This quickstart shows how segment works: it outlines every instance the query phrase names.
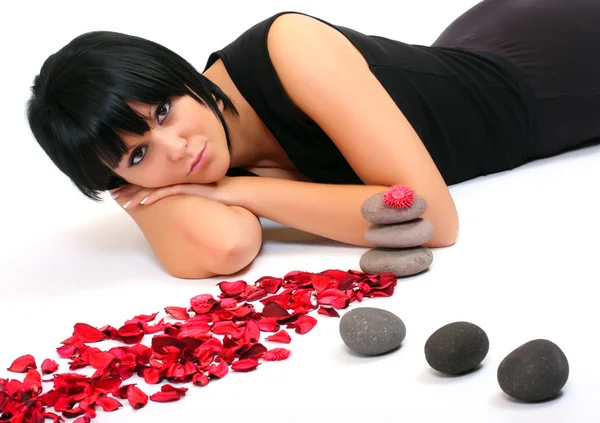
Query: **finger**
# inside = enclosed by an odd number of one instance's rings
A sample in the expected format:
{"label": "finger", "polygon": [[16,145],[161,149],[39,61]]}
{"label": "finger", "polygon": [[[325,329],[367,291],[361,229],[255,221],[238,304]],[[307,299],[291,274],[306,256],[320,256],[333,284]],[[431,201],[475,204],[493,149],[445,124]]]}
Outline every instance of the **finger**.
{"label": "finger", "polygon": [[178,184],[174,186],[170,186],[157,189],[150,193],[140,201],[140,203],[147,206],[167,197],[179,194],[181,193],[181,188]]}
{"label": "finger", "polygon": [[123,203],[123,208],[127,209],[131,209],[139,206],[142,200],[149,196],[156,189],[140,189],[140,190],[130,197],[129,200]]}

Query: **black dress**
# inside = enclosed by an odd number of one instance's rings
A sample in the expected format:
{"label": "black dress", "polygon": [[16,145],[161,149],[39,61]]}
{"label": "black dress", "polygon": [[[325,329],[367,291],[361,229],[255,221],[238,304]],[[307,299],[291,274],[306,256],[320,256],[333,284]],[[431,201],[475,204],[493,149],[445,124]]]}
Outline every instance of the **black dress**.
{"label": "black dress", "polygon": [[[373,73],[406,117],[426,147],[447,184],[451,185],[480,176],[514,168],[541,154],[534,149],[539,145],[540,121],[536,93],[528,75],[506,52],[496,48],[483,48],[480,44],[474,49],[462,47],[468,31],[467,42],[474,43],[472,35],[479,14],[492,13],[483,10],[472,17],[460,17],[432,47],[412,45],[377,36],[371,36],[317,19],[341,32],[362,54]],[[316,182],[346,184],[362,183],[329,137],[314,122],[304,120],[296,111],[282,89],[269,57],[266,40],[270,26],[277,17],[287,12],[281,12],[255,25],[226,47],[211,54],[206,65],[207,69],[220,57],[236,86],[280,144],[299,172]],[[528,0],[489,0],[485,2],[501,6]],[[244,174],[240,169],[230,169],[229,176]],[[511,32],[510,37],[519,36]]]}

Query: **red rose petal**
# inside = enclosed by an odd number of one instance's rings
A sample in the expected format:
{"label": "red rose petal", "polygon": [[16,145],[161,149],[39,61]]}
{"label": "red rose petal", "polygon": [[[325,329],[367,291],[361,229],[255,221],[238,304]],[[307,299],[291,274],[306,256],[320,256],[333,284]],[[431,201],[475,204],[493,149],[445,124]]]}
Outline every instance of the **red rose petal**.
{"label": "red rose petal", "polygon": [[28,354],[15,359],[11,365],[7,370],[18,373],[27,373],[31,369],[37,369],[34,357]]}
{"label": "red rose petal", "polygon": [[196,314],[202,314],[210,312],[213,308],[217,302],[212,295],[208,294],[202,294],[192,298],[190,301],[191,307]]}
{"label": "red rose petal", "polygon": [[287,349],[283,348],[275,348],[263,354],[262,359],[266,361],[278,361],[285,360],[289,357],[291,352]]}
{"label": "red rose petal", "polygon": [[220,379],[224,377],[228,372],[228,366],[226,362],[222,361],[220,361],[217,365],[213,364],[212,364],[208,370],[210,375]]}
{"label": "red rose petal", "polygon": [[264,338],[268,341],[282,343],[288,344],[291,342],[291,338],[288,332],[284,329],[279,332],[273,335]]}
{"label": "red rose petal", "polygon": [[180,320],[185,320],[189,318],[188,310],[184,307],[179,307],[171,306],[165,308],[165,312],[174,318]]}
{"label": "red rose petal", "polygon": [[117,335],[118,339],[122,342],[126,344],[134,344],[138,343],[142,340],[146,333],[141,329],[139,324],[133,323],[131,324],[127,324],[118,329]]}
{"label": "red rose petal", "polygon": [[105,339],[105,335],[101,331],[90,325],[83,323],[78,323],[74,325],[74,335],[76,335],[84,342],[89,343],[98,342]]}
{"label": "red rose petal", "polygon": [[125,322],[125,324],[140,323],[146,323],[150,322],[154,320],[158,314],[158,312],[148,315],[139,315]]}
{"label": "red rose petal", "polygon": [[274,294],[278,291],[282,284],[284,282],[282,278],[276,278],[268,276],[260,278],[256,283],[269,294]]}
{"label": "red rose petal", "polygon": [[50,374],[55,372],[58,370],[59,366],[54,360],[48,359],[46,359],[42,362],[41,367],[42,373],[46,375],[46,374]]}
{"label": "red rose petal", "polygon": [[260,364],[257,359],[249,358],[247,359],[242,359],[235,362],[231,365],[232,370],[239,372],[247,372],[255,370]]}
{"label": "red rose petal", "polygon": [[253,320],[248,320],[246,324],[245,331],[245,336],[248,342],[253,343],[254,343],[258,341],[260,337],[260,330],[258,324]]}
{"label": "red rose petal", "polygon": [[340,309],[346,308],[349,304],[349,299],[344,292],[337,289],[329,289],[320,293],[317,298],[318,303],[322,305],[329,305],[335,308]]}
{"label": "red rose petal", "polygon": [[127,399],[130,404],[135,410],[143,408],[147,404],[148,400],[148,396],[135,385],[129,385],[127,391]]}
{"label": "red rose petal", "polygon": [[217,284],[221,290],[224,295],[228,297],[234,297],[240,295],[244,290],[247,284],[245,281],[239,280],[240,281],[230,282],[224,281]]}
{"label": "red rose petal", "polygon": [[269,318],[272,317],[287,317],[291,314],[282,306],[276,302],[268,302],[263,308],[262,315],[263,313],[263,317]]}
{"label": "red rose petal", "polygon": [[277,318],[273,317],[269,318],[262,318],[256,322],[261,332],[275,332],[279,331],[280,327],[280,326],[277,322]]}
{"label": "red rose petal", "polygon": [[268,292],[264,289],[259,287],[253,286],[248,286],[246,289],[245,294],[246,296],[245,301],[250,302],[256,301],[265,298],[268,294]]}
{"label": "red rose petal", "polygon": [[318,293],[323,291],[327,289],[329,285],[335,282],[335,280],[329,276],[316,274],[311,277],[311,281],[312,285],[314,288]]}
{"label": "red rose petal", "polygon": [[361,302],[362,301],[364,297],[364,293],[361,291],[356,291],[355,295],[357,300],[357,301]]}
{"label": "red rose petal", "polygon": [[243,353],[240,356],[241,359],[252,358],[258,358],[262,356],[266,351],[267,353],[267,348],[261,344],[257,343],[248,349]]}
{"label": "red rose petal", "polygon": [[72,358],[75,354],[77,351],[77,347],[74,345],[65,345],[65,346],[57,348],[56,351],[57,352],[59,357],[62,358]]}
{"label": "red rose petal", "polygon": [[176,388],[169,384],[166,384],[161,387],[161,391],[163,392],[167,392],[172,391],[176,392],[181,396],[185,396],[188,390],[188,388]]}
{"label": "red rose petal", "polygon": [[237,330],[237,325],[234,323],[230,321],[226,321],[222,322],[219,322],[215,323],[211,331],[215,334],[220,334],[222,335],[227,334],[231,334],[236,328]]}
{"label": "red rose petal", "polygon": [[194,385],[199,386],[203,386],[201,387],[208,385],[209,381],[209,377],[205,374],[196,373],[193,377],[192,382]]}
{"label": "red rose petal", "polygon": [[122,407],[122,404],[117,400],[116,399],[103,396],[104,397],[98,397],[96,400],[96,404],[102,408],[105,412],[111,412],[116,410],[121,407]]}
{"label": "red rose petal", "polygon": [[34,369],[30,369],[27,374],[28,375],[24,378],[23,385],[24,389],[33,393],[36,394],[40,393],[42,391],[42,387],[41,376],[38,371]]}
{"label": "red rose petal", "polygon": [[318,314],[326,315],[332,317],[340,317],[339,313],[333,308],[331,307],[325,307],[321,306],[318,311]]}
{"label": "red rose petal", "polygon": [[111,393],[117,390],[120,386],[123,381],[119,378],[107,378],[93,381],[93,391],[105,394]]}
{"label": "red rose petal", "polygon": [[42,416],[45,419],[52,419],[52,423],[59,423],[64,422],[64,419],[60,416],[54,413],[48,412],[44,412]]}
{"label": "red rose petal", "polygon": [[295,329],[296,333],[301,334],[305,334],[309,332],[317,323],[317,321],[314,317],[306,315],[304,315],[299,317],[295,325]]}
{"label": "red rose petal", "polygon": [[181,398],[179,394],[177,392],[173,391],[163,391],[152,394],[150,397],[150,400],[156,402],[170,402],[177,401]]}

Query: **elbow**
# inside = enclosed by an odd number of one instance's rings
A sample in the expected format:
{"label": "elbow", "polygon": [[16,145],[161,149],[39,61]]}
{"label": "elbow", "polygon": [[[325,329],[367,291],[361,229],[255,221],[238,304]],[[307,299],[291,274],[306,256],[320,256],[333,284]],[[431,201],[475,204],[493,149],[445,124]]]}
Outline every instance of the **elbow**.
{"label": "elbow", "polygon": [[[262,234],[259,230],[259,233],[239,240],[235,240],[217,247],[213,247],[209,250],[205,247],[192,247],[191,250],[196,251],[192,254],[188,254],[187,259],[169,263],[165,263],[165,267],[168,273],[176,278],[185,279],[203,279],[215,277],[232,275],[240,272],[250,265],[254,260],[260,251],[262,244]],[[197,245],[192,242],[191,245]]]}
{"label": "elbow", "polygon": [[233,244],[222,251],[212,270],[219,275],[232,275],[240,272],[249,266],[254,260],[260,251],[261,243],[251,242]]}
{"label": "elbow", "polygon": [[432,237],[423,245],[429,248],[443,248],[453,246],[456,242],[458,237],[459,229],[458,219],[451,220],[453,221],[441,223],[443,224],[434,225]]}

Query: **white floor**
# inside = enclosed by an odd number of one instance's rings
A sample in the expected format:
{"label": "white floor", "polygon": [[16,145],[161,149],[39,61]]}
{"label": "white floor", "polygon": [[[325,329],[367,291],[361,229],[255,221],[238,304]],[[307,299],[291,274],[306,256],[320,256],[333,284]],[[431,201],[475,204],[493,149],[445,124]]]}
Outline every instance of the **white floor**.
{"label": "white floor", "polygon": [[[233,374],[202,389],[192,387],[183,401],[171,404],[151,404],[136,413],[128,407],[110,414],[99,412],[100,423],[185,421],[296,422],[428,421],[467,422],[599,422],[600,372],[597,365],[599,312],[597,307],[599,206],[596,184],[600,179],[600,145],[453,187],[452,191],[461,215],[460,241],[451,248],[434,251],[434,262],[429,272],[400,281],[392,298],[366,300],[363,305],[385,308],[403,318],[408,334],[400,351],[378,358],[361,358],[348,352],[338,334],[338,320],[318,315],[318,325],[307,335],[293,337],[290,360],[279,363],[267,363],[251,374]],[[101,2],[94,11],[81,3],[60,1],[7,5],[11,21],[0,29],[3,41],[1,122],[3,153],[0,157],[0,176],[3,186],[0,250],[0,321],[3,325],[0,343],[0,377],[19,376],[5,371],[15,357],[31,352],[37,359],[56,358],[55,349],[77,322],[117,326],[137,314],[162,311],[165,306],[188,304],[189,298],[200,293],[217,293],[216,283],[223,279],[188,281],[172,278],[161,270],[135,224],[110,200],[100,205],[84,199],[51,164],[35,144],[23,116],[31,82],[45,57],[81,32],[97,29],[110,29],[142,35],[167,44],[201,68],[208,53],[233,39],[240,31],[280,10],[299,10],[366,32],[428,45],[452,19],[477,2],[466,0],[444,4],[441,0],[393,1],[394,13],[385,1],[345,2],[343,9],[324,2],[305,1],[194,3],[177,2]],[[536,405],[514,402],[501,392],[495,377],[498,365],[510,351],[531,339],[546,338],[560,345],[569,359],[571,374],[560,399]],[[253,282],[263,275],[280,276],[292,270],[358,269],[359,258],[366,249],[342,246],[265,221],[266,241],[260,256],[248,270],[234,278]],[[429,335],[444,324],[462,319],[481,326],[490,338],[490,352],[477,372],[458,378],[442,377],[427,366],[422,348]],[[213,15],[229,11],[228,27],[220,28]]]}

